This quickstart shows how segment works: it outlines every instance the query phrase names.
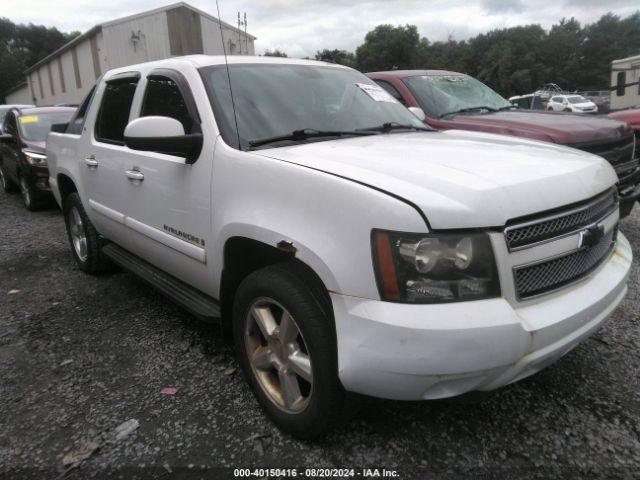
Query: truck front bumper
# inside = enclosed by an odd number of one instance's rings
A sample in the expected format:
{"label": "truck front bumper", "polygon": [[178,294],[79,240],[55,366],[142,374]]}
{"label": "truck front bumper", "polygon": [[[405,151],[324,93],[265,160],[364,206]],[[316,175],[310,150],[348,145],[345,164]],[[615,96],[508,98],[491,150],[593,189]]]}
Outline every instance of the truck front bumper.
{"label": "truck front bumper", "polygon": [[430,305],[390,303],[331,293],[335,316],[338,344],[339,377],[346,390],[377,397],[402,400],[436,399],[455,396],[474,390],[492,390],[534,374],[557,360],[598,329],[622,300],[627,290],[626,283],[632,260],[631,248],[624,235],[619,234],[617,246],[611,256],[592,274],[578,283],[549,295],[514,306],[502,298],[470,302]]}

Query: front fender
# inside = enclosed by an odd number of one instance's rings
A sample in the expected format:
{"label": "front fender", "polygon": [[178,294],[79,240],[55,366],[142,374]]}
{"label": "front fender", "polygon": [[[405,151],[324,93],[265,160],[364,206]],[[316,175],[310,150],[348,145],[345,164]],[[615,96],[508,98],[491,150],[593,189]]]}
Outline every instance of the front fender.
{"label": "front fender", "polygon": [[373,299],[379,299],[371,253],[371,230],[376,228],[400,231],[427,232],[427,227],[420,213],[413,207],[385,193],[347,179],[306,167],[230,148],[220,140],[214,161],[212,208],[212,266],[217,284],[214,288],[219,295],[219,284],[224,264],[224,246],[227,240],[236,236],[250,238],[275,247],[282,240],[292,242],[297,249],[296,257],[313,269],[330,291],[347,295]]}

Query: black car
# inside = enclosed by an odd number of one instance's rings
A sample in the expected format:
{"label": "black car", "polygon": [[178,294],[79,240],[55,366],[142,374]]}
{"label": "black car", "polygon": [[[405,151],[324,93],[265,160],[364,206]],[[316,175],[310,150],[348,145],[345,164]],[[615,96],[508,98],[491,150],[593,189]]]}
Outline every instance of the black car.
{"label": "black car", "polygon": [[45,142],[52,125],[68,123],[76,108],[60,107],[35,107],[33,108],[13,109],[5,116],[0,137],[0,182],[5,192],[21,191],[25,206],[30,210],[35,210],[52,198],[49,182],[49,174],[46,155]]}

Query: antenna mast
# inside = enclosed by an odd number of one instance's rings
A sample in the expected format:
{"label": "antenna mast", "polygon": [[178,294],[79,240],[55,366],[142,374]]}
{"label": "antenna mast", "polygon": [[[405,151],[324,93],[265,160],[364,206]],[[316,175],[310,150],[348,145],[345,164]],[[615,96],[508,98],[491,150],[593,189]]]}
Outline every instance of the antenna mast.
{"label": "antenna mast", "polygon": [[234,112],[234,119],[238,141],[238,149],[241,150],[241,146],[240,137],[238,126],[237,116],[231,82],[229,67],[226,50],[223,32],[222,27],[222,23],[219,6],[219,2],[220,1],[216,0],[216,4],[218,16],[218,22],[220,30],[221,37],[224,56],[229,86],[233,112]]}

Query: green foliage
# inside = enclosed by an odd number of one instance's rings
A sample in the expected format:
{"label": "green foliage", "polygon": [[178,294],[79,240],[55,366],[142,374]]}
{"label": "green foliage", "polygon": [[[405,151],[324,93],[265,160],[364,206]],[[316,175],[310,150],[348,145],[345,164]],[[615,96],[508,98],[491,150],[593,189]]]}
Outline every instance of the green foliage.
{"label": "green foliage", "polygon": [[[610,82],[610,62],[615,59],[622,58],[640,53],[640,10],[632,15],[623,19],[610,13],[603,16],[595,23],[583,26],[574,18],[562,20],[547,32],[540,25],[529,25],[493,30],[462,42],[451,38],[446,41],[431,42],[426,38],[419,38],[417,27],[410,25],[400,26],[380,25],[366,34],[364,43],[357,48],[355,58],[357,67],[364,72],[395,69],[442,69],[467,73],[476,77],[507,97],[516,94],[529,93],[545,83],[556,83],[568,90],[593,90],[608,89]],[[334,51],[347,58],[348,52],[324,50],[316,54],[316,59],[332,58]]]}
{"label": "green foliage", "polygon": [[334,49],[334,50],[325,49],[321,51],[317,51],[315,56],[315,60],[323,61],[347,66],[352,67],[352,68],[356,66],[356,60],[354,54],[343,50]]}
{"label": "green foliage", "polygon": [[289,56],[284,52],[277,49],[273,49],[275,50],[266,50],[263,55],[265,56],[276,57],[283,57],[285,58]]}
{"label": "green foliage", "polygon": [[356,49],[356,66],[363,71],[401,69],[414,68],[418,61],[418,55],[420,40],[416,25],[395,26],[390,25],[380,25],[366,34],[364,43]]}
{"label": "green foliage", "polygon": [[62,33],[54,27],[50,28],[39,25],[27,24],[15,24],[8,19],[0,17],[0,73],[0,100],[3,93],[24,81],[23,71],[27,68],[48,55],[66,43],[80,33],[76,32],[70,34]]}

